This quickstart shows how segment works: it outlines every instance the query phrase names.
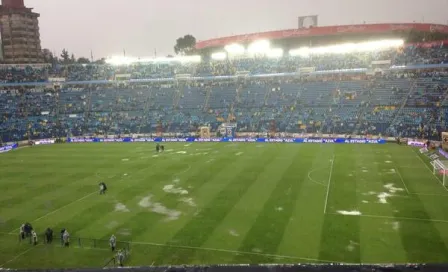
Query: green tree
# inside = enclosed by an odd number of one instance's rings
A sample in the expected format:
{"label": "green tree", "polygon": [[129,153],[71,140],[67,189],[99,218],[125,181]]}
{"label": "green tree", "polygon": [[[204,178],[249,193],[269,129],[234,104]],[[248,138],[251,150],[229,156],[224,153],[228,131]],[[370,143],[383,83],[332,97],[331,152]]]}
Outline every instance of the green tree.
{"label": "green tree", "polygon": [[70,59],[70,56],[67,50],[65,49],[63,49],[61,55],[60,54],[63,63],[65,64],[69,63]]}
{"label": "green tree", "polygon": [[52,64],[57,63],[57,57],[54,56],[52,52],[48,49],[42,49],[42,56],[45,63],[49,63]]}
{"label": "green tree", "polygon": [[174,50],[176,54],[185,55],[192,55],[196,53],[196,47],[195,49],[196,42],[196,38],[189,34],[184,36],[177,39],[174,48]]}
{"label": "green tree", "polygon": [[106,59],[104,58],[100,58],[102,59],[99,59],[93,62],[96,64],[101,64],[101,65],[106,63]]}
{"label": "green tree", "polygon": [[79,59],[78,57],[77,63],[80,64],[86,64],[90,63],[90,60],[89,59],[84,57],[80,57]]}

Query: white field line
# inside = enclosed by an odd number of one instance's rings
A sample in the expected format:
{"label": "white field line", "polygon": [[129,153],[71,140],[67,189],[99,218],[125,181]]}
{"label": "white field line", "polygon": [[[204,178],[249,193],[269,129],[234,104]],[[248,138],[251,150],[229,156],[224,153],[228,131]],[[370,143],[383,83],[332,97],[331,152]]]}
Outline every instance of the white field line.
{"label": "white field line", "polygon": [[418,169],[423,169],[426,167],[422,167],[410,166],[400,166],[400,168],[407,169],[415,169],[413,170]]}
{"label": "white field line", "polygon": [[414,195],[427,196],[437,196],[444,197],[448,197],[448,194],[439,194],[423,193],[410,193],[410,195]]}
{"label": "white field line", "polygon": [[237,254],[256,255],[257,256],[277,258],[282,259],[292,259],[309,261],[320,262],[325,262],[332,263],[336,261],[333,261],[318,259],[303,257],[283,255],[270,254],[264,253],[252,252],[244,251],[230,250],[217,248],[201,247],[186,246],[155,243],[145,242],[128,242],[132,244],[147,245],[176,248],[185,249],[199,250],[206,251],[211,251],[228,253]]}
{"label": "white field line", "polygon": [[4,263],[0,265],[0,268],[2,268],[7,264],[14,261],[20,257],[27,253],[35,248],[35,246],[33,246],[17,255],[11,259]]}
{"label": "white field line", "polygon": [[[324,262],[333,263],[337,261],[326,260],[295,256],[282,255],[253,252],[245,251],[231,250],[219,248],[200,247],[188,246],[178,245],[166,244],[146,242],[128,241],[121,241],[126,243],[138,245],[148,245],[153,246],[164,247],[184,249],[188,249],[206,251],[222,252],[226,253],[239,254],[253,255],[265,257],[269,257],[281,259],[290,259],[310,261],[317,262]],[[109,251],[110,249],[97,248],[85,247],[74,247],[72,248],[80,249],[103,250]],[[0,232],[0,234],[13,235],[10,233],[6,233]],[[26,253],[25,251],[22,255]]]}
{"label": "white field line", "polygon": [[308,172],[308,178],[310,181],[325,187],[325,184],[314,180],[315,179],[311,178],[311,174],[318,170],[324,169],[322,168],[318,168],[313,170],[312,170]]}
{"label": "white field line", "polygon": [[[30,222],[36,222],[65,208],[73,204],[83,200],[99,192],[97,191],[96,191],[75,200],[74,201],[67,204],[42,216]],[[181,174],[182,174],[190,170],[192,165],[188,164],[188,168],[187,169],[182,171]],[[10,233],[14,233],[20,229],[18,228],[15,229],[10,232]],[[95,177],[99,177],[98,173],[95,173]],[[143,169],[147,169],[149,167],[147,167]],[[138,172],[142,170],[141,168],[140,170],[136,172]],[[117,176],[118,175],[114,175],[113,177]]]}
{"label": "white field line", "polygon": [[[98,194],[98,191],[94,191],[96,192],[93,192],[80,198],[73,201],[61,207],[46,214],[30,222],[36,222],[53,214],[73,204],[83,200],[95,194]],[[10,232],[10,233],[14,233],[20,229],[18,228],[15,229]]]}
{"label": "white field line", "polygon": [[429,168],[429,167],[423,160],[420,156],[419,154],[418,154],[414,151],[415,154],[419,159],[426,167],[431,173],[434,178],[437,179],[438,184],[440,184],[447,192],[448,190],[443,184],[444,183],[441,183],[440,179],[435,176],[433,172],[434,171]]}
{"label": "white field line", "polygon": [[50,215],[55,213],[73,204],[83,200],[95,194],[98,194],[98,191],[95,191],[71,202],[61,207],[46,214],[32,221],[32,222],[36,222],[41,220],[41,219],[45,218]]}
{"label": "white field line", "polygon": [[188,168],[179,172],[174,174],[173,177],[176,176],[182,175],[183,174],[191,170],[191,168],[192,168],[190,164],[186,164],[188,165]]}
{"label": "white field line", "polygon": [[[36,222],[65,208],[73,204],[83,200],[93,195],[98,193],[98,191],[95,191],[71,202],[63,206],[44,215],[30,222]],[[17,228],[13,230],[9,233],[14,233],[18,231],[20,229],[18,228]],[[100,175],[97,173],[95,173],[95,176],[99,178],[100,178]],[[136,172],[140,172],[142,169],[141,169]],[[145,168],[143,169],[147,169],[149,166]],[[113,177],[117,176],[117,174],[113,176]],[[151,166],[155,166],[153,165],[155,164],[151,165]],[[190,170],[189,168],[188,170]],[[156,163],[157,165],[157,162]]]}
{"label": "white field line", "polygon": [[335,158],[334,154],[333,157],[331,161],[331,166],[328,180],[327,187],[326,197],[325,201],[324,210],[324,214],[326,213],[328,201],[329,193],[331,184],[331,180],[333,168]]}
{"label": "white field line", "polygon": [[430,219],[421,218],[403,217],[386,216],[374,215],[367,215],[363,214],[359,215],[345,215],[337,213],[331,213],[331,215],[346,216],[355,216],[373,218],[387,219],[402,220],[416,221],[431,222],[444,223],[448,223],[448,220]]}
{"label": "white field line", "polygon": [[402,183],[403,184],[408,195],[410,194],[410,192],[407,187],[405,182],[401,174],[398,169],[398,167],[394,167],[398,176],[399,176]]}

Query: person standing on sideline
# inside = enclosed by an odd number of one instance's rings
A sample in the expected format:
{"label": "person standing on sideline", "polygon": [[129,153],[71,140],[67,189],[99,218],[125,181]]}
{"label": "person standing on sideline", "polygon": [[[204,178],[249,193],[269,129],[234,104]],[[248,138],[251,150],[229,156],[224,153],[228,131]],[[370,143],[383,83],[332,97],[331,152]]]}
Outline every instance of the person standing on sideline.
{"label": "person standing on sideline", "polygon": [[67,230],[66,229],[63,235],[63,239],[64,245],[65,247],[69,247],[70,237],[70,236]]}
{"label": "person standing on sideline", "polygon": [[119,266],[122,267],[123,267],[123,264],[125,256],[123,252],[121,251],[123,250],[119,250],[116,256],[116,261],[117,261]]}
{"label": "person standing on sideline", "polygon": [[110,242],[111,251],[115,251],[116,243],[116,238],[113,234],[110,238],[109,242]]}
{"label": "person standing on sideline", "polygon": [[25,239],[25,224],[22,224],[20,227],[20,234],[21,240]]}
{"label": "person standing on sideline", "polygon": [[47,244],[51,244],[53,239],[53,230],[51,228],[47,228],[46,233],[45,231],[46,242]]}
{"label": "person standing on sideline", "polygon": [[61,246],[64,246],[64,234],[66,230],[67,229],[63,228],[60,233],[60,236]]}
{"label": "person standing on sideline", "polygon": [[106,194],[105,193],[107,189],[107,188],[106,184],[104,182],[100,182],[99,184],[100,188],[100,195],[102,194]]}
{"label": "person standing on sideline", "polygon": [[33,245],[37,245],[38,239],[37,234],[33,229],[31,233],[32,237]]}

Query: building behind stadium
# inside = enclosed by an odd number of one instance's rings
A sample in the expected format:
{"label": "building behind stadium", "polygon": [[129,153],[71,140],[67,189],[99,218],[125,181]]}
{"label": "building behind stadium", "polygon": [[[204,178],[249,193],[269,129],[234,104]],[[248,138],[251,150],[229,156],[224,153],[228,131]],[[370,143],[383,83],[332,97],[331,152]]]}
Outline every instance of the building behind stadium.
{"label": "building behind stadium", "polygon": [[2,4],[0,8],[1,36],[1,52],[0,56],[3,63],[9,64],[18,63],[41,63],[42,61],[41,45],[38,19],[40,14],[33,12],[31,8],[25,7],[24,0],[2,0]]}

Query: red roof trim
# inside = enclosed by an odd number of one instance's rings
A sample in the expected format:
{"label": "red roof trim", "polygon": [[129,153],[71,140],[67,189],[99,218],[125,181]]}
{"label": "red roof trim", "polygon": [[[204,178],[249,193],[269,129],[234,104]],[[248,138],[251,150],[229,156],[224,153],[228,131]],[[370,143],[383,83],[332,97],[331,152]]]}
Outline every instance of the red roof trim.
{"label": "red roof trim", "polygon": [[202,49],[212,47],[223,47],[226,45],[233,43],[241,43],[255,41],[253,40],[266,39],[271,40],[289,38],[306,37],[331,35],[349,33],[361,34],[366,33],[383,33],[400,30],[404,31],[413,29],[415,30],[429,32],[439,32],[448,33],[448,25],[412,23],[405,23],[401,24],[369,24],[355,25],[333,26],[317,27],[305,29],[294,29],[274,31],[255,33],[225,37],[202,41],[197,42],[196,47],[198,49]]}

